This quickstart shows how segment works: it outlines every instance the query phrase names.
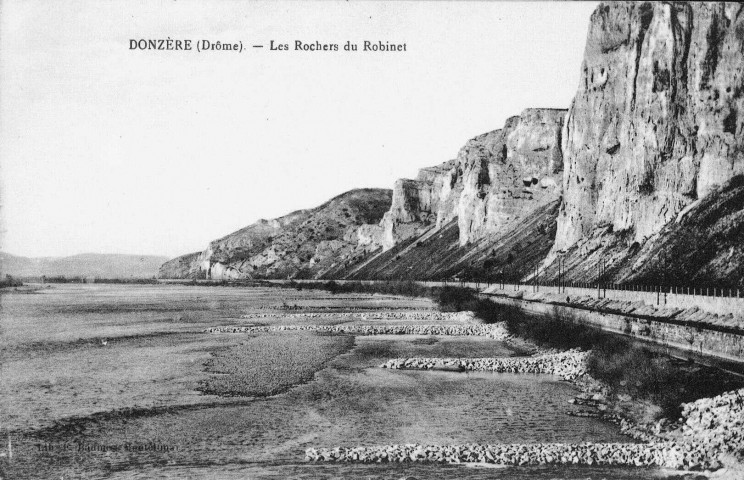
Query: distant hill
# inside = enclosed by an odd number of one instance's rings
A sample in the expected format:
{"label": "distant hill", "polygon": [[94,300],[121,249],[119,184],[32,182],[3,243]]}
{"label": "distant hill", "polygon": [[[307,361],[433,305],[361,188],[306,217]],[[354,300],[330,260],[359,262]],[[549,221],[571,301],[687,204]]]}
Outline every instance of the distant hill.
{"label": "distant hill", "polygon": [[29,258],[0,252],[0,273],[3,277],[8,274],[15,277],[58,276],[72,277],[81,276],[93,276],[101,278],[151,278],[156,275],[161,264],[166,261],[167,257],[143,255],[109,254],[82,254],[65,257],[49,257]]}

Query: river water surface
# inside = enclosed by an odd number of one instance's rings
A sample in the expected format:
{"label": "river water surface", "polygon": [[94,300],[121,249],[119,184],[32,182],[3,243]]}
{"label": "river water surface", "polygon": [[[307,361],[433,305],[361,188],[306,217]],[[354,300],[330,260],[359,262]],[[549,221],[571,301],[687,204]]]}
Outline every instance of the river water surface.
{"label": "river water surface", "polygon": [[[3,393],[0,409],[4,441],[12,444],[12,454],[0,457],[3,478],[564,478],[677,478],[675,473],[646,469],[574,467],[487,468],[458,465],[422,464],[317,464],[304,462],[304,449],[316,447],[417,443],[432,444],[572,442],[631,442],[613,424],[567,414],[577,408],[567,402],[577,393],[573,386],[553,376],[390,370],[377,367],[392,356],[505,356],[521,354],[499,341],[481,338],[402,336],[357,336],[349,350],[326,363],[309,381],[270,397],[222,397],[200,393],[200,385],[212,375],[204,366],[214,352],[232,352],[246,340],[246,334],[203,334],[208,326],[249,323],[241,314],[268,313],[260,323],[337,323],[351,320],[342,312],[431,311],[435,306],[428,300],[386,296],[354,295],[335,296],[321,292],[277,289],[168,286],[57,286],[31,294],[2,295],[2,333],[4,338],[0,382]],[[284,315],[289,304],[295,312],[323,312],[322,318],[306,319]]]}

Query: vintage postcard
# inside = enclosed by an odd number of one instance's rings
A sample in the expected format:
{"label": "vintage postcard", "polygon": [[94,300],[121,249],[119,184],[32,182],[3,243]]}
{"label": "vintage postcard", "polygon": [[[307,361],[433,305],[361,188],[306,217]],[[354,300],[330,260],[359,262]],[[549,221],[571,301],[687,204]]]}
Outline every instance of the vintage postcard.
{"label": "vintage postcard", "polygon": [[744,5],[722,2],[242,1],[2,0],[0,15],[0,479],[699,479],[744,479]]}

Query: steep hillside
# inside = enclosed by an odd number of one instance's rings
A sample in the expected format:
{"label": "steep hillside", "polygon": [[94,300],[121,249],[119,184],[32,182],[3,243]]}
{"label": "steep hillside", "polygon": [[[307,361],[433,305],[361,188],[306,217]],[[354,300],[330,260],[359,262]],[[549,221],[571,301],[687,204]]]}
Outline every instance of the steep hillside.
{"label": "steep hillside", "polygon": [[509,118],[503,128],[480,135],[468,141],[459,152],[457,158],[434,167],[422,169],[415,180],[400,180],[395,184],[391,209],[385,216],[382,223],[384,234],[383,247],[389,249],[403,241],[417,236],[433,226],[442,227],[457,218],[460,246],[492,234],[498,234],[512,227],[519,228],[519,222],[534,211],[558,199],[560,195],[561,174],[563,165],[560,149],[561,131],[566,110],[552,109],[527,109],[520,115]]}
{"label": "steep hillside", "polygon": [[[637,242],[626,232],[614,233],[609,225],[603,230],[597,228],[593,237],[573,245],[563,254],[565,279],[571,281],[594,281],[599,278],[604,282],[654,285],[735,288],[744,288],[744,176],[736,176],[721,187],[717,187],[703,198],[692,205],[645,242]],[[554,263],[541,274],[546,279],[557,279],[557,269]],[[603,261],[604,270],[601,278],[599,266]]]}
{"label": "steep hillside", "polygon": [[[736,238],[723,239],[721,235],[738,233],[736,229],[722,228],[714,240],[706,229],[720,221],[729,222],[728,213],[715,207],[722,201],[718,195],[738,195],[734,192],[722,193],[718,189],[735,176],[744,173],[744,137],[742,130],[744,103],[744,6],[731,3],[627,3],[603,4],[592,14],[579,87],[570,109],[564,133],[563,150],[565,165],[562,202],[555,245],[545,264],[549,272],[557,255],[565,255],[573,267],[572,278],[587,280],[598,276],[600,260],[605,263],[605,278],[611,281],[659,281],[658,264],[686,261],[677,267],[687,275],[674,281],[736,282],[728,265],[744,261],[736,248],[727,251],[731,261],[714,261],[709,249],[737,242]],[[698,215],[689,216],[685,227],[676,222],[678,215],[694,208]],[[669,249],[677,253],[668,260],[647,253]],[[740,213],[744,203],[724,202]],[[679,243],[679,247],[671,248],[666,242]],[[687,253],[678,251],[686,243]]]}
{"label": "steep hillside", "polygon": [[167,279],[175,279],[198,278],[198,259],[201,253],[202,252],[195,252],[183,255],[170,260],[161,265],[158,272],[158,278]]}
{"label": "steep hillside", "polygon": [[711,286],[739,288],[744,287],[744,215],[744,174],[734,178],[693,205],[662,229],[657,239],[647,242],[619,271],[617,276],[630,283],[677,285],[681,279],[686,279],[687,283],[702,286]]}
{"label": "steep hillside", "polygon": [[[542,266],[541,278],[550,279],[557,275],[556,260],[560,255],[568,266],[567,279],[591,282],[601,274],[606,282],[678,282],[724,286],[741,285],[742,243],[740,216],[744,207],[737,175],[744,173],[744,139],[741,114],[744,104],[744,8],[740,4],[617,2],[599,5],[591,17],[579,88],[563,125],[563,110],[530,109],[508,120],[504,128],[471,139],[453,161],[422,171],[417,179],[397,182],[392,208],[383,221],[385,253],[350,272],[354,277],[416,277],[462,275],[478,271],[478,262],[465,263],[481,243],[490,244],[527,230],[524,220],[560,199],[555,242]],[[498,255],[489,264],[490,270],[520,272],[529,280],[532,269],[511,267]],[[457,221],[460,250],[449,244],[454,233],[450,224]],[[437,245],[430,250],[417,252],[411,245]],[[447,225],[441,237],[432,232]],[[490,276],[487,269],[480,272],[482,279]]]}
{"label": "steep hillside", "polygon": [[195,258],[189,256],[176,258],[161,268],[161,277],[178,274],[177,278],[204,277],[214,279],[250,278],[314,278],[346,261],[354,261],[365,256],[369,250],[377,249],[381,239],[381,230],[375,226],[390,207],[392,191],[382,189],[361,189],[347,192],[334,198],[317,208],[297,211],[278,219],[262,220],[213,242]]}
{"label": "steep hillside", "polygon": [[17,277],[63,276],[68,277],[80,277],[93,276],[101,278],[152,278],[158,273],[158,269],[166,258],[158,256],[112,254],[83,254],[66,257],[51,257],[31,258],[16,256],[5,253],[0,253],[0,272],[3,276],[7,274]]}
{"label": "steep hillside", "polygon": [[[529,280],[536,270],[544,280],[557,279],[557,260],[562,258],[567,280],[642,283],[667,283],[741,287],[744,261],[744,192],[744,6],[737,3],[614,2],[601,4],[591,16],[578,89],[569,110],[530,108],[507,120],[503,128],[474,137],[461,148],[455,159],[419,171],[417,178],[397,180],[391,195],[350,194],[358,205],[351,207],[344,194],[318,209],[297,212],[281,219],[260,222],[211,244],[197,259],[175,259],[172,270],[215,278],[256,277],[390,278],[453,278]],[[367,210],[359,204],[372,201]]]}
{"label": "steep hillside", "polygon": [[659,231],[685,208],[734,176],[744,172],[744,139],[740,112],[744,112],[744,72],[742,68],[744,47],[744,17],[741,5],[718,3],[647,3],[619,2],[600,5],[591,17],[579,88],[570,109],[564,134],[563,153],[565,161],[564,200],[559,218],[555,251],[562,250],[594,236],[594,231],[611,225],[614,232],[624,232],[640,243]]}
{"label": "steep hillside", "polygon": [[554,201],[541,208],[533,210],[531,214],[523,218],[517,228],[507,229],[500,233],[490,234],[464,245],[460,245],[460,233],[457,218],[438,229],[433,226],[420,236],[411,237],[388,250],[369,257],[363,262],[343,271],[328,272],[327,278],[340,277],[352,279],[431,279],[435,280],[454,279],[493,281],[517,281],[535,270],[552,246],[555,236],[556,219],[559,201]]}

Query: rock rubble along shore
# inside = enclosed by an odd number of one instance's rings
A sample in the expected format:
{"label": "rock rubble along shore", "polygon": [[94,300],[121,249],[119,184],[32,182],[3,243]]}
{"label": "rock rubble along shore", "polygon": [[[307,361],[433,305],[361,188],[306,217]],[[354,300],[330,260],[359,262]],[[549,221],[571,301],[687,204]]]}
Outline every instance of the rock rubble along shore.
{"label": "rock rubble along shore", "polygon": [[684,422],[682,426],[682,436],[707,448],[713,449],[722,453],[732,453],[740,461],[744,460],[744,388],[736,391],[727,392],[712,398],[705,398],[682,405],[682,418]]}
{"label": "rock rubble along shore", "polygon": [[431,445],[427,446],[415,444],[357,447],[307,448],[305,457],[307,461],[361,462],[366,463],[399,462],[432,462],[455,463],[475,462],[511,466],[558,464],[591,465],[620,465],[646,467],[659,467],[683,469],[697,469],[714,468],[718,466],[717,462],[707,460],[703,451],[688,444],[677,444],[673,442],[646,444],[600,443],[565,444],[558,443],[536,444],[464,445]]}
{"label": "rock rubble along shore", "polygon": [[381,366],[381,368],[400,369],[427,369],[456,368],[472,371],[486,371],[498,373],[526,373],[559,375],[568,380],[572,380],[586,373],[586,360],[589,352],[570,350],[565,352],[527,357],[470,358],[425,358],[419,357],[391,359]]}
{"label": "rock rubble along shore", "polygon": [[207,328],[206,333],[250,333],[296,331],[312,331],[334,333],[344,333],[360,335],[439,335],[462,336],[482,336],[502,340],[508,337],[506,330],[502,324],[491,324],[487,325],[293,325],[271,326],[228,326]]}
{"label": "rock rubble along shore", "polygon": [[[352,320],[422,320],[438,322],[441,321],[453,321],[465,323],[479,323],[475,319],[474,313],[469,311],[457,312],[407,312],[383,311],[373,312],[355,312],[331,313],[334,318]],[[285,319],[292,318],[302,319],[325,318],[330,314],[325,312],[303,313],[297,313],[289,314],[278,312],[274,313],[254,313],[242,315],[241,318],[246,319],[269,318],[275,318],[280,317]]]}
{"label": "rock rubble along shore", "polygon": [[[283,311],[293,311],[310,310],[318,312],[337,312],[346,313],[350,311],[365,312],[377,312],[384,313],[390,307],[367,306],[331,306],[313,305],[284,304],[280,305],[260,305],[251,308],[257,310],[274,311],[276,315]],[[414,310],[418,311],[427,309],[420,307],[412,307],[398,306],[395,310]],[[333,298],[337,301],[344,299]],[[357,300],[352,298],[347,300]]]}

